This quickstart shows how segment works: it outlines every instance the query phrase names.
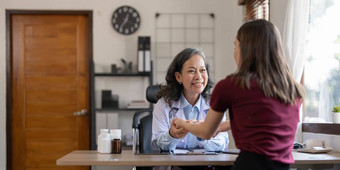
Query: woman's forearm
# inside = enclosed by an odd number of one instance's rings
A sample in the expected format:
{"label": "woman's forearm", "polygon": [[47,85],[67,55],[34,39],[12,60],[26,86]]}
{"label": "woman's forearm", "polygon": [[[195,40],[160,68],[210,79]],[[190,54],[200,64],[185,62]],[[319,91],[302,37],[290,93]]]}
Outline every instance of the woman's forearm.
{"label": "woman's forearm", "polygon": [[185,128],[191,133],[198,137],[208,140],[213,136],[221,121],[223,117],[223,112],[217,112],[211,109],[210,109],[203,123],[190,123],[186,122],[183,120],[176,121],[176,127],[183,127]]}

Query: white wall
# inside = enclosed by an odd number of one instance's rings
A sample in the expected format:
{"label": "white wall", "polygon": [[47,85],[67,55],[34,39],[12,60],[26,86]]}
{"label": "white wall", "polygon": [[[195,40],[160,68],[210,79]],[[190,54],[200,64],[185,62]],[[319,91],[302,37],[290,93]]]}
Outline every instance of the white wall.
{"label": "white wall", "polygon": [[284,25],[286,12],[287,0],[271,0],[270,3],[270,20],[273,24],[277,26],[282,36],[283,32]]}
{"label": "white wall", "polygon": [[[18,9],[23,10],[27,9],[42,10],[93,10],[93,56],[96,68],[96,71],[108,71],[109,67],[109,63],[120,63],[120,58],[124,58],[130,61],[136,62],[137,36],[142,35],[154,36],[155,12],[165,13],[208,13],[213,12],[215,15],[215,29],[216,36],[215,40],[216,72],[215,79],[219,80],[223,78],[228,74],[233,72],[236,67],[233,60],[233,42],[237,29],[242,23],[242,7],[237,5],[237,0],[230,1],[222,0],[135,0],[102,0],[98,1],[90,0],[20,0],[0,0],[0,169],[6,169],[6,50],[5,9]],[[129,5],[137,9],[141,15],[142,21],[140,28],[136,33],[130,36],[123,36],[114,31],[110,22],[111,15],[116,8],[122,5]]]}

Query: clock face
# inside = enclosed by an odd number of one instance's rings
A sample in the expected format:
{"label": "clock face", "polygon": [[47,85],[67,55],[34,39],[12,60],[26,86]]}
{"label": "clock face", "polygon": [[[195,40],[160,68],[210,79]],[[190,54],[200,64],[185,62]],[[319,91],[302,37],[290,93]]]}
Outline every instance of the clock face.
{"label": "clock face", "polygon": [[141,20],[138,12],[133,8],[129,6],[122,6],[120,7],[114,11],[112,18],[112,24],[114,29],[118,32],[125,35],[129,35],[137,31],[140,25]]}

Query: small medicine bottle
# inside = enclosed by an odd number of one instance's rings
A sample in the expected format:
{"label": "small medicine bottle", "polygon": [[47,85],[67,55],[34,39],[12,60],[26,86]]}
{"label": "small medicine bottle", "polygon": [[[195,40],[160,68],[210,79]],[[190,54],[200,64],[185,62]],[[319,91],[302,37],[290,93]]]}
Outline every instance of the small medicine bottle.
{"label": "small medicine bottle", "polygon": [[121,134],[121,129],[110,129],[111,139],[111,153],[116,154],[120,154],[122,150]]}
{"label": "small medicine bottle", "polygon": [[107,129],[100,129],[100,135],[99,133],[97,142],[98,148],[97,148],[99,153],[111,153],[111,138],[109,132],[109,130]]}

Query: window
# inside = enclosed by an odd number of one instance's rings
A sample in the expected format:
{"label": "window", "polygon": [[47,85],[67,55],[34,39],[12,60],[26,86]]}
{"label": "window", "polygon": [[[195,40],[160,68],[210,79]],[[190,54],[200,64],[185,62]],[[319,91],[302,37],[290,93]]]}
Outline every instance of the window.
{"label": "window", "polygon": [[304,81],[306,93],[305,103],[305,117],[304,122],[319,122],[319,123],[332,121],[331,110],[334,105],[340,105],[340,23],[338,17],[340,14],[340,2],[337,0],[310,0],[310,10],[307,33],[306,40],[307,38],[305,53],[306,51],[306,57],[304,75]]}

